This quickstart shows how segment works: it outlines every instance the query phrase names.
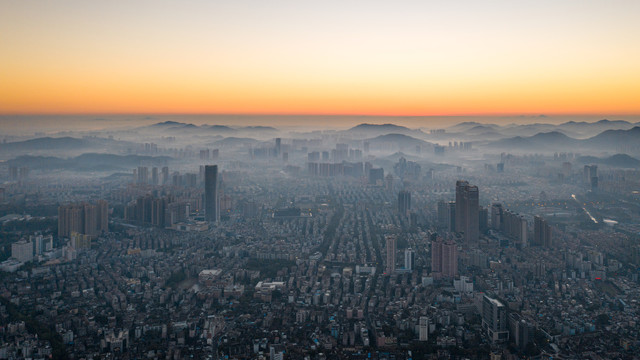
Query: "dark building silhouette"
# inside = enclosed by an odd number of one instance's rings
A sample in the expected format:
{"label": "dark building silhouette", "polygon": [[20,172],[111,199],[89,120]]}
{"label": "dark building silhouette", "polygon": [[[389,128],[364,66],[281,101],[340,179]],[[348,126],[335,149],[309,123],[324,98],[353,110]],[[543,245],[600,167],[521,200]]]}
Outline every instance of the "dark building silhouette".
{"label": "dark building silhouette", "polygon": [[382,185],[384,178],[384,169],[382,168],[370,168],[368,172],[369,184],[374,184],[374,185],[378,183],[379,180]]}
{"label": "dark building silhouette", "polygon": [[534,216],[534,233],[533,244],[537,246],[551,247],[553,246],[552,237],[552,232],[551,228],[546,220],[539,216]]}
{"label": "dark building silhouette", "polygon": [[276,138],[275,141],[275,155],[276,157],[280,156],[281,152],[281,138]]}
{"label": "dark building silhouette", "polygon": [[157,185],[159,184],[158,169],[157,167],[153,167],[152,170],[152,183],[153,185]]}
{"label": "dark building silhouette", "polygon": [[456,198],[455,221],[455,226],[456,232],[462,233],[465,242],[477,242],[479,238],[479,192],[477,186],[472,186],[466,181],[456,181]]}
{"label": "dark building silhouette", "polygon": [[431,267],[432,275],[435,279],[446,278],[451,279],[458,275],[458,260],[457,245],[453,239],[444,240],[443,238],[437,236],[431,240]]}
{"label": "dark building silhouette", "polygon": [[584,182],[588,188],[589,187],[592,190],[597,190],[598,186],[598,176],[597,165],[585,165],[584,168]]}
{"label": "dark building silhouette", "polygon": [[480,207],[479,210],[479,230],[482,234],[489,230],[488,229],[488,209],[484,207]]}
{"label": "dark building silhouette", "polygon": [[398,211],[400,215],[406,216],[411,208],[411,193],[408,191],[403,190],[398,193]]}
{"label": "dark building silhouette", "polygon": [[438,227],[444,229],[448,228],[449,222],[449,214],[448,203],[443,200],[439,200],[437,204],[437,217]]}
{"label": "dark building silhouette", "polygon": [[528,224],[526,218],[522,215],[506,209],[502,214],[502,229],[503,233],[513,240],[514,240],[516,245],[522,248],[526,247],[528,244],[527,233],[528,235]]}
{"label": "dark building silhouette", "polygon": [[390,236],[386,236],[386,274],[390,275],[395,272],[396,258],[396,237],[392,235],[388,235]]}
{"label": "dark building silhouette", "polygon": [[58,208],[58,237],[68,237],[74,232],[81,234],[94,236],[108,231],[108,204],[105,200],[100,200],[94,205],[86,203],[64,205]]}
{"label": "dark building silhouette", "polygon": [[501,231],[503,227],[503,208],[501,203],[495,203],[491,205],[491,228],[497,231]]}
{"label": "dark building silhouette", "polygon": [[167,185],[169,182],[169,170],[166,166],[162,168],[161,173],[161,179],[160,184],[163,185]]}
{"label": "dark building silhouette", "polygon": [[218,191],[217,187],[218,169],[218,165],[206,165],[205,168],[205,217],[206,221],[215,222],[219,222],[219,214]]}

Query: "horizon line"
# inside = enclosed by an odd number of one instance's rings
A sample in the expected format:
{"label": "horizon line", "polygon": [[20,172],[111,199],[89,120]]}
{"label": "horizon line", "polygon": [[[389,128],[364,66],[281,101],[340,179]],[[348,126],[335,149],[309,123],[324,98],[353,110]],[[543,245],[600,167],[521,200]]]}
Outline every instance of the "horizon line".
{"label": "horizon line", "polygon": [[19,116],[93,116],[100,115],[123,116],[127,115],[150,116],[255,116],[259,117],[274,116],[280,116],[293,117],[297,116],[316,117],[328,116],[331,117],[388,117],[411,118],[427,118],[448,117],[452,118],[465,117],[488,117],[511,118],[541,118],[581,116],[598,117],[624,117],[635,117],[640,116],[640,113],[612,113],[608,114],[596,113],[483,113],[461,114],[420,114],[416,115],[404,114],[374,114],[358,113],[354,114],[348,113],[268,113],[245,113],[187,112],[137,112],[132,112],[28,112],[4,113],[0,112],[0,117]]}

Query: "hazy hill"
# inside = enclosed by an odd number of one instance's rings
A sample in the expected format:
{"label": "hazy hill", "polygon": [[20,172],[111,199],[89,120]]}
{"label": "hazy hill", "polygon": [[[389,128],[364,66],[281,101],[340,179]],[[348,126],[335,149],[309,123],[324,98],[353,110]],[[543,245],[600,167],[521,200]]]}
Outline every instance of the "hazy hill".
{"label": "hazy hill", "polygon": [[374,138],[367,139],[372,149],[385,150],[415,151],[416,146],[420,146],[421,148],[432,147],[433,144],[407,135],[399,134],[388,134],[384,135],[381,135]]}
{"label": "hazy hill", "polygon": [[485,124],[477,122],[469,121],[471,122],[463,122],[446,128],[446,131],[452,133],[461,133],[478,126],[496,126],[498,125],[490,124]]}
{"label": "hazy hill", "polygon": [[592,156],[585,156],[579,157],[576,161],[581,164],[601,164],[610,166],[614,167],[631,168],[636,168],[640,167],[640,160],[637,159],[626,154],[616,154],[607,158],[600,158]]}
{"label": "hazy hill", "polygon": [[197,135],[204,135],[208,134],[212,135],[233,136],[244,136],[273,137],[278,130],[269,126],[256,126],[234,127],[223,125],[211,125],[205,124],[200,126],[189,123],[184,123],[173,121],[167,121],[139,128],[139,130],[147,130],[160,131],[166,135],[186,135],[190,136]]}
{"label": "hazy hill", "polygon": [[18,157],[8,161],[10,166],[25,166],[35,170],[63,170],[86,171],[100,171],[129,170],[142,164],[150,166],[162,166],[174,159],[167,157],[157,157],[133,155],[128,155],[124,156],[111,154],[86,153],[76,157],[65,159],[56,157],[40,156],[33,156],[27,155]]}
{"label": "hazy hill", "polygon": [[607,130],[591,138],[585,140],[585,143],[591,146],[607,148],[613,148],[621,146],[640,146],[640,125],[627,130]]}
{"label": "hazy hill", "polygon": [[575,146],[579,143],[579,140],[571,138],[566,135],[556,131],[541,133],[527,137],[523,137],[519,136],[510,138],[502,139],[488,144],[489,147],[500,148],[504,148],[516,150],[541,151],[551,151],[554,149],[560,149]]}
{"label": "hazy hill", "polygon": [[398,134],[420,136],[425,134],[419,130],[414,130],[406,127],[393,124],[371,124],[363,123],[342,132],[354,136],[372,137],[374,136],[392,134]]}
{"label": "hazy hill", "polygon": [[0,150],[5,151],[23,151],[46,150],[51,150],[55,149],[60,150],[72,150],[81,149],[90,145],[83,139],[68,137],[53,138],[51,137],[41,137],[43,138],[38,138],[22,141],[0,144]]}
{"label": "hazy hill", "polygon": [[229,137],[224,138],[211,143],[211,145],[224,147],[225,146],[247,146],[252,145],[259,142],[260,141],[252,138]]}

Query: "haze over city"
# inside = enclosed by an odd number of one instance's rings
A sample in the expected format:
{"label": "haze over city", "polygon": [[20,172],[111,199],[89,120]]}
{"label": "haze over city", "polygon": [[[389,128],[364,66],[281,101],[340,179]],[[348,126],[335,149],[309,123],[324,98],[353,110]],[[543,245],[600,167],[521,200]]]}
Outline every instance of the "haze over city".
{"label": "haze over city", "polygon": [[400,1],[247,1],[25,2],[0,1],[0,352],[1,359],[357,359],[638,359],[640,350],[640,158],[640,1]]}

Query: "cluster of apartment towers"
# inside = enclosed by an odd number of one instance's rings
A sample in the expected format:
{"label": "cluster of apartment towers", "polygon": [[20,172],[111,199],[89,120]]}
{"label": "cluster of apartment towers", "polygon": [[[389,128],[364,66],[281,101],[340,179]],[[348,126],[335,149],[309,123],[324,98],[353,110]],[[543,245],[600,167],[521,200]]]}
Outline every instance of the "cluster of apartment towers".
{"label": "cluster of apartment towers", "polygon": [[466,244],[477,242],[480,234],[490,228],[504,235],[516,246],[522,248],[532,245],[534,246],[553,247],[551,228],[546,220],[539,216],[534,216],[533,239],[529,242],[528,222],[525,216],[505,208],[499,203],[492,203],[489,208],[479,207],[479,192],[477,186],[472,186],[466,181],[458,180],[456,184],[456,201],[452,202],[439,201],[437,208],[438,224],[440,228],[448,232],[460,234]]}
{"label": "cluster of apartment towers", "polygon": [[[439,228],[445,231],[446,236],[440,236],[435,233],[430,234],[431,250],[432,278],[436,279],[447,278],[451,279],[458,275],[458,251],[456,238],[466,244],[470,244],[478,242],[480,234],[489,228],[489,208],[479,207],[479,191],[477,186],[470,185],[468,181],[458,180],[456,184],[456,193],[455,202],[440,201],[437,208]],[[516,246],[521,248],[530,245],[548,247],[552,247],[552,231],[546,220],[539,216],[534,216],[533,240],[528,242],[528,223],[526,218],[522,215],[503,208],[502,204],[496,202],[490,206],[491,216],[491,229],[500,232]],[[393,234],[386,237],[386,274],[397,272],[396,265],[396,238]],[[398,211],[402,214],[407,214],[410,208],[410,193],[402,190],[398,195]],[[406,249],[405,254],[405,267],[400,271],[410,271],[413,263],[411,249]]]}

